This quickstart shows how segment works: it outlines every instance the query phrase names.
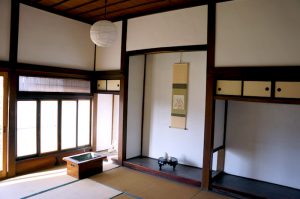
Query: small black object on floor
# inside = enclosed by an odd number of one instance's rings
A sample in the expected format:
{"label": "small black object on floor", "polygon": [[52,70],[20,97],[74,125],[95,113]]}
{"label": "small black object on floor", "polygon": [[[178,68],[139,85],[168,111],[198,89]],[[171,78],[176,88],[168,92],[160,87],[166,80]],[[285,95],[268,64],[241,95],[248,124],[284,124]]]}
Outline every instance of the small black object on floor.
{"label": "small black object on floor", "polygon": [[177,164],[178,164],[178,160],[174,157],[169,158],[171,159],[165,159],[167,158],[160,157],[158,160],[159,169],[161,170],[163,168],[161,167],[167,164],[173,167],[173,169],[174,171]]}

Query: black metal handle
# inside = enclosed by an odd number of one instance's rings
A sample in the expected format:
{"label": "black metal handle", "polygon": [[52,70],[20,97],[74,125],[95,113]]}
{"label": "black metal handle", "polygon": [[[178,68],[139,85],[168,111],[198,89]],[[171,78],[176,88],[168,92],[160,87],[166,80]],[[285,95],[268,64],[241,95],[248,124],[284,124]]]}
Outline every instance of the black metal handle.
{"label": "black metal handle", "polygon": [[270,90],[268,86],[267,88],[266,86],[265,91],[269,91]]}
{"label": "black metal handle", "polygon": [[277,91],[280,92],[281,92],[282,89],[281,88],[277,88]]}

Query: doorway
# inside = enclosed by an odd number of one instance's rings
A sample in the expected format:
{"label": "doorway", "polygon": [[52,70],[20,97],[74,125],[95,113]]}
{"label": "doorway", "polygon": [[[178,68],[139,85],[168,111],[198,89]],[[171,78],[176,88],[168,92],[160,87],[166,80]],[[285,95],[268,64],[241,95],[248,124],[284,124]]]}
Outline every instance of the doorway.
{"label": "doorway", "polygon": [[98,94],[97,101],[97,124],[96,147],[96,151],[106,152],[110,155],[117,156],[118,150],[119,123],[119,95],[115,94]]}
{"label": "doorway", "polygon": [[0,73],[0,178],[2,178],[6,177],[7,173],[7,110],[8,106],[7,99],[7,73],[1,72]]}

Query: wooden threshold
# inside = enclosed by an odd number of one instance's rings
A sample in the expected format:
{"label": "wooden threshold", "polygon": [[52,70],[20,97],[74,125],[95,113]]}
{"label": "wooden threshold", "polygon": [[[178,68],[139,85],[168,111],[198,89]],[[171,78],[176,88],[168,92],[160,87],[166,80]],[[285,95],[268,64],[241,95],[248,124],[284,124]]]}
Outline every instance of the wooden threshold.
{"label": "wooden threshold", "polygon": [[285,198],[286,199],[300,199],[300,190],[284,186],[266,182],[247,178],[223,173],[214,178],[212,185],[212,190],[216,192],[221,193],[235,197],[242,198],[264,198],[281,199]]}

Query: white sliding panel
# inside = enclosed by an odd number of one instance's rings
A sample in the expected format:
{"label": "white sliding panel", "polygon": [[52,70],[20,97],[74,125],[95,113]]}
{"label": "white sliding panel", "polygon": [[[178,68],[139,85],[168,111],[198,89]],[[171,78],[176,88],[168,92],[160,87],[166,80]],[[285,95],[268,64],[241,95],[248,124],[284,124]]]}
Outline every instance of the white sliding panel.
{"label": "white sliding panel", "polygon": [[97,129],[96,150],[99,151],[106,150],[112,148],[112,141],[113,121],[113,111],[112,113],[113,107],[113,95],[111,94],[98,94],[97,111]]}

